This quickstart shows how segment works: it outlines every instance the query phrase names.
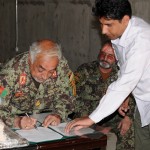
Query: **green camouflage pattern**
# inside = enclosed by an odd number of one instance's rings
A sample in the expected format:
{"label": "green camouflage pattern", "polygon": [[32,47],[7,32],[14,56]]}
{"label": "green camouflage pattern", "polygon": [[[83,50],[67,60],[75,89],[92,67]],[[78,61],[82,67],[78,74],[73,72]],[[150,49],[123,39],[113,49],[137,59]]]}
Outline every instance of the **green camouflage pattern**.
{"label": "green camouflage pattern", "polygon": [[118,126],[119,122],[123,119],[123,117],[119,115],[117,111],[109,117],[108,116],[104,122],[104,126],[111,126],[112,128],[112,132],[113,132],[117,135],[117,139],[116,150],[134,150],[135,148],[135,144],[134,146],[135,142],[134,125],[134,114],[133,116],[135,109],[135,101],[132,95],[130,97],[129,106],[130,108],[126,114],[126,116],[127,116],[131,119],[132,123],[131,127],[130,128],[125,135],[122,136],[120,133],[120,129],[119,131]]}
{"label": "green camouflage pattern", "polygon": [[[100,100],[105,94],[107,89],[109,85],[117,79],[117,74],[118,70],[116,65],[113,66],[113,69],[109,77],[105,80],[103,80],[99,70],[99,63],[98,61],[94,61],[92,62],[83,64],[80,66],[78,68],[75,72],[75,76],[77,91],[77,95],[79,95],[77,99],[76,117],[79,117],[88,115],[93,112],[93,111],[98,105]],[[122,119],[122,117],[118,114],[117,110],[116,112],[103,120],[98,124],[101,125],[108,127],[110,126],[112,127],[112,131],[116,134],[118,138],[117,145],[117,150],[126,150],[128,149],[133,150],[134,148],[134,132],[133,125],[129,130],[124,136],[120,136],[120,130],[117,128],[119,123]],[[131,98],[130,103],[130,109],[127,114],[133,121],[133,115],[135,104],[135,103]]]}
{"label": "green camouflage pattern", "polygon": [[[35,113],[39,113],[43,111],[50,111],[53,113],[60,115],[64,122],[67,118],[68,114],[69,114],[74,110],[75,98],[72,93],[72,89],[68,75],[71,71],[69,68],[67,61],[64,57],[62,57],[57,68],[57,78],[50,78],[43,83],[39,84],[39,87],[37,88],[33,79],[31,75],[28,63],[28,57],[29,57],[27,52],[22,54],[21,54],[12,59],[5,65],[4,66],[0,72],[0,86],[5,88],[6,91],[7,89],[7,95],[2,99],[1,97],[0,106],[0,118],[9,126],[13,126],[14,117],[20,114],[25,113],[27,112],[32,114]],[[24,72],[26,75],[26,81],[24,85],[21,85],[19,81],[20,77]],[[18,94],[17,93],[21,93],[23,94],[19,96],[15,96]]]}

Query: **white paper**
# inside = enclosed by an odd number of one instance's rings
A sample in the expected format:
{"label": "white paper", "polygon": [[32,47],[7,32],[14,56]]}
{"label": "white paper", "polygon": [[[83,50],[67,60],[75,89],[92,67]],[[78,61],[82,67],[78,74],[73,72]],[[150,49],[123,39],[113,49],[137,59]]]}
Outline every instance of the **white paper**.
{"label": "white paper", "polygon": [[[72,129],[69,134],[66,134],[64,131],[67,124],[68,123],[62,123],[57,126],[53,126],[49,125],[49,127],[56,131],[64,136],[78,136],[76,135],[80,136],[86,134],[90,134],[94,132],[96,130],[94,130],[90,128],[84,128],[77,131],[75,131]],[[51,113],[42,113],[40,114],[35,114],[31,116],[35,118],[39,121],[38,122],[44,123],[43,122],[44,120],[47,115]]]}
{"label": "white paper", "polygon": [[90,128],[84,128],[77,131],[75,131],[72,129],[69,134],[66,134],[64,131],[67,124],[68,123],[62,123],[57,126],[48,126],[51,128],[65,136],[74,136],[78,135],[79,136],[87,134],[90,134],[94,132],[96,130],[94,130]]}
{"label": "white paper", "polygon": [[61,139],[63,136],[48,128],[42,127],[38,127],[38,129],[22,130],[24,129],[20,130],[17,130],[16,132],[26,139],[31,142],[38,142],[49,141],[54,140]]}

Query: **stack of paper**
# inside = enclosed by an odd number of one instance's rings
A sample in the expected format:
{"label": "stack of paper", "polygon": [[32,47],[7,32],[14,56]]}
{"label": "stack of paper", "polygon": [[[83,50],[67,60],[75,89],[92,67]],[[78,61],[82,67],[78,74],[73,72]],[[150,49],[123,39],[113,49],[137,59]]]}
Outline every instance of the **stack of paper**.
{"label": "stack of paper", "polygon": [[[17,130],[16,132],[29,141],[34,142],[40,142],[54,140],[60,139],[64,136],[79,136],[87,134],[90,134],[94,132],[96,130],[90,129],[92,128],[87,128],[81,129],[77,131],[71,130],[69,134],[66,134],[64,131],[67,123],[62,123],[57,126],[49,126],[48,128],[42,127],[38,127],[38,130],[34,129],[26,130]],[[36,114],[31,117],[33,117],[37,119],[37,121],[41,123],[42,124],[45,118],[49,113],[44,113],[40,114]]]}
{"label": "stack of paper", "polygon": [[49,141],[54,140],[61,139],[63,136],[48,128],[40,127],[36,128],[38,129],[23,130],[17,130],[16,132],[22,136],[23,137],[27,139],[28,141],[33,142],[38,142]]}
{"label": "stack of paper", "polygon": [[61,134],[65,136],[77,136],[78,135],[79,136],[87,134],[90,134],[94,132],[96,130],[94,130],[90,128],[84,128],[77,131],[75,131],[72,129],[69,134],[66,134],[64,131],[67,124],[68,123],[62,123],[57,126],[48,126],[51,128]]}

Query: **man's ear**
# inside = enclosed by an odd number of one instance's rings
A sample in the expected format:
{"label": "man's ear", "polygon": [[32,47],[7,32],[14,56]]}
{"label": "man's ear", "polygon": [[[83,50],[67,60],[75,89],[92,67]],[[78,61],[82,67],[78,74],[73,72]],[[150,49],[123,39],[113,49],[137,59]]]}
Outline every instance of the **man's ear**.
{"label": "man's ear", "polygon": [[127,26],[129,22],[130,18],[128,15],[125,15],[122,20],[122,23],[126,25]]}

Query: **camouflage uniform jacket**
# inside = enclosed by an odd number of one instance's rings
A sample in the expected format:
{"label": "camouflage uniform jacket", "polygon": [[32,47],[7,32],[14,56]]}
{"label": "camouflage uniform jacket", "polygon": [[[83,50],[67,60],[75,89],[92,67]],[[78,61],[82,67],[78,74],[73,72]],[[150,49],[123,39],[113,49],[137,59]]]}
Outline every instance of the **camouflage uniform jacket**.
{"label": "camouflage uniform jacket", "polygon": [[[109,85],[117,79],[117,73],[118,71],[117,66],[114,65],[111,73],[109,77],[105,80],[103,80],[99,70],[99,63],[98,61],[94,61],[90,63],[88,63],[82,64],[82,65],[78,67],[77,71],[75,71],[75,77],[76,83],[77,93],[79,96],[77,99],[76,111],[77,117],[88,115],[93,112],[93,111],[98,105],[100,100],[105,94],[107,89]],[[118,113],[117,111],[103,120],[98,124],[108,127],[111,127],[113,132],[116,134],[119,140],[117,142],[117,146],[116,150],[128,150],[126,149],[134,150],[134,131],[133,124],[131,127],[125,135],[125,136],[120,135],[120,132],[118,128],[118,125],[122,118]],[[135,106],[135,102],[130,96],[129,106],[130,108],[127,114],[133,122],[133,115]]]}
{"label": "camouflage uniform jacket", "polygon": [[7,93],[2,99],[1,97],[0,108],[0,117],[7,125],[11,126],[13,125],[14,117],[19,114],[26,113],[24,112],[33,113],[38,113],[42,111],[47,110],[52,111],[52,113],[56,113],[62,117],[63,121],[67,118],[68,114],[72,112],[73,109],[74,111],[74,104],[75,98],[72,94],[72,89],[69,78],[68,74],[71,72],[72,73],[69,67],[65,58],[63,56],[58,65],[57,68],[57,78],[50,78],[43,83],[39,84],[39,87],[37,88],[30,73],[28,62],[28,55],[29,55],[26,51],[26,53],[18,55],[7,63],[3,68],[0,73],[0,88],[4,87],[4,88],[7,92]]}
{"label": "camouflage uniform jacket", "polygon": [[[77,101],[77,108],[78,106],[80,107],[76,109],[78,110],[79,108],[79,112],[80,112],[82,116],[85,115],[90,114],[98,105],[100,100],[106,92],[107,89],[109,85],[117,79],[117,73],[118,71],[116,66],[116,68],[114,67],[112,72],[111,73],[109,78],[105,80],[103,80],[102,76],[100,73],[99,69],[99,65],[98,61],[93,61],[93,62],[82,64],[82,65],[78,67],[77,71],[75,71],[75,76],[77,91],[77,95],[78,93],[79,97]],[[83,111],[80,111],[81,110]]]}

